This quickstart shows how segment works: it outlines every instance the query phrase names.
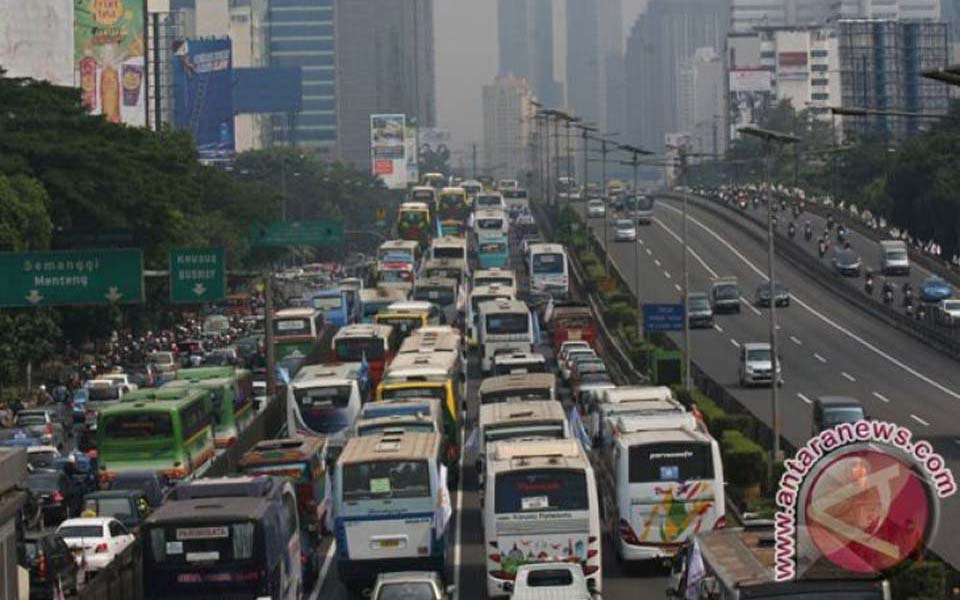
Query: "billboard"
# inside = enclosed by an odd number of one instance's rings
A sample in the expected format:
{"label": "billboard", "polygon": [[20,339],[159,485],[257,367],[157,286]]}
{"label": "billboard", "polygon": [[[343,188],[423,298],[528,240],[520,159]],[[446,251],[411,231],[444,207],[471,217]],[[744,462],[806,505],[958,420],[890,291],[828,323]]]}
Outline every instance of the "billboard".
{"label": "billboard", "polygon": [[178,40],[173,44],[173,66],[175,95],[175,123],[178,128],[190,131],[197,145],[198,157],[202,160],[213,160],[233,157],[235,147],[231,42],[229,38],[222,39]]}
{"label": "billboard", "polygon": [[791,51],[789,52],[779,52],[777,56],[777,77],[781,80],[800,80],[805,79],[808,75],[808,56],[806,51]]}
{"label": "billboard", "polygon": [[375,114],[370,116],[371,122],[371,151],[372,173],[380,178],[388,189],[404,189],[407,184],[406,147],[405,137],[406,133],[406,117],[402,114]]}
{"label": "billboard", "polygon": [[419,160],[418,143],[417,124],[412,120],[407,120],[405,128],[405,151],[406,173],[407,183],[415,183],[419,181]]}
{"label": "billboard", "polygon": [[769,70],[752,69],[730,70],[729,75],[729,84],[730,94],[728,99],[730,132],[731,139],[738,139],[740,135],[738,130],[742,127],[758,124],[761,116],[773,103],[772,74]]}
{"label": "billboard", "polygon": [[7,77],[30,77],[40,80],[45,80],[57,85],[73,87],[74,83],[73,36],[74,19],[73,0],[0,0],[0,65],[6,72]]}
{"label": "billboard", "polygon": [[83,103],[92,114],[101,114],[110,122],[142,126],[146,125],[145,72],[145,0],[74,0],[74,41],[75,83],[81,90]]}

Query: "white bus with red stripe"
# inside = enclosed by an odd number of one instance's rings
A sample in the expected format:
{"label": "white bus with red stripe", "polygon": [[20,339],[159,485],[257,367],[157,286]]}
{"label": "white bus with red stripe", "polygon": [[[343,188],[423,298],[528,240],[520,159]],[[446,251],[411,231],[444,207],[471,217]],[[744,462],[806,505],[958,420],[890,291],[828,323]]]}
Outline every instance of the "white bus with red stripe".
{"label": "white bus with red stripe", "polygon": [[483,499],[484,548],[486,556],[486,576],[488,597],[506,596],[510,594],[503,585],[515,579],[517,568],[527,563],[574,562],[581,564],[590,589],[600,593],[602,584],[602,546],[598,497],[593,468],[577,440],[543,440],[498,441],[487,449],[485,487]]}

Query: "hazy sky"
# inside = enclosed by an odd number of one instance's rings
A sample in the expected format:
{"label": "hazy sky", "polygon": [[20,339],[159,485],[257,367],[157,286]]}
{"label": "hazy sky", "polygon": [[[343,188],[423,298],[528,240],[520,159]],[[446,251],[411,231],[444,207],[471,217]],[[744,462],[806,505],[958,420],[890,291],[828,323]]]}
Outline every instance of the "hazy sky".
{"label": "hazy sky", "polygon": [[[462,148],[464,143],[475,141],[482,145],[482,118],[481,95],[482,86],[491,82],[496,74],[498,60],[496,12],[498,0],[435,0],[435,43],[439,126],[452,130],[455,147]],[[623,0],[624,32],[628,32],[635,18],[645,7],[647,0]],[[553,0],[559,4],[562,0]],[[595,0],[579,0],[590,2]]]}

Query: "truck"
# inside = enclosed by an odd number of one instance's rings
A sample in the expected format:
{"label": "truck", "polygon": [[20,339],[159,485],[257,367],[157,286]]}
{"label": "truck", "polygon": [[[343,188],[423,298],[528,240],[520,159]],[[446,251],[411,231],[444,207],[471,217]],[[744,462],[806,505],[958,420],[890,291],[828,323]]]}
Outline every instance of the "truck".
{"label": "truck", "polygon": [[910,275],[910,265],[908,251],[906,243],[901,240],[884,240],[879,243],[880,251],[880,265],[882,274],[887,275]]}
{"label": "truck", "polygon": [[889,582],[884,579],[843,570],[822,558],[801,570],[803,574],[791,581],[777,582],[774,575],[774,532],[770,521],[748,522],[743,527],[718,529],[699,534],[676,555],[667,584],[667,597],[675,599],[719,600],[737,600],[742,599],[761,600],[789,598],[829,598],[833,600],[890,600],[891,594]]}

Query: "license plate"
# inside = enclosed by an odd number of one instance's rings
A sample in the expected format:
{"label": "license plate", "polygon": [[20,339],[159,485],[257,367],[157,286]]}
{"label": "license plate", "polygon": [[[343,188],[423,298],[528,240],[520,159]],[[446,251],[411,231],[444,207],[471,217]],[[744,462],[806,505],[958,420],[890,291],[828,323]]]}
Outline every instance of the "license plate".
{"label": "license plate", "polygon": [[399,539],[393,539],[389,540],[382,540],[378,542],[380,548],[398,548],[401,544]]}

